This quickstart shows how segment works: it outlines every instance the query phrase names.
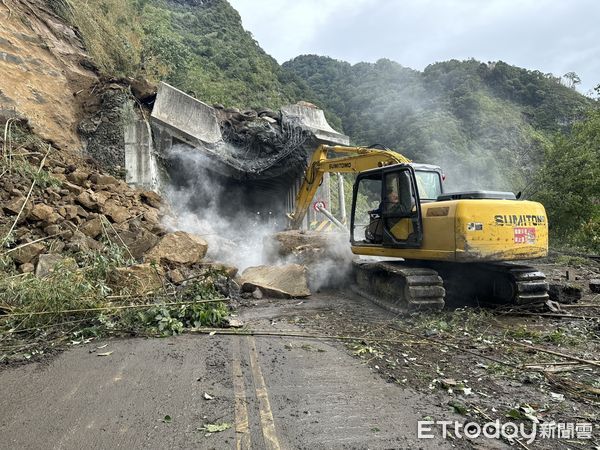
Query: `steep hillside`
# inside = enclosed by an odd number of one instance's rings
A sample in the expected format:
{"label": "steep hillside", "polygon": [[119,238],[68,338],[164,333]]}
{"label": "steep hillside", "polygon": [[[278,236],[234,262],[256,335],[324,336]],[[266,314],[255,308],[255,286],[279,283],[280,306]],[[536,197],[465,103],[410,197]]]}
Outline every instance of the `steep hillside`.
{"label": "steep hillside", "polygon": [[26,118],[35,133],[62,149],[79,149],[79,141],[76,130],[81,113],[82,91],[86,91],[97,79],[95,74],[86,68],[89,58],[80,41],[73,30],[65,25],[41,0],[32,0],[19,2],[10,2],[10,9],[0,8],[0,101],[0,121],[12,118]]}
{"label": "steep hillside", "polygon": [[430,65],[422,72],[409,69],[389,60],[379,60],[376,64],[362,63],[354,65],[328,58],[308,55],[298,57],[284,64],[284,68],[306,81],[322,103],[341,118],[344,130],[359,144],[379,143],[401,151],[417,161],[438,163],[444,166],[449,174],[449,185],[456,188],[524,189],[542,160],[549,138],[554,132],[567,130],[573,121],[581,117],[590,102],[575,91],[559,84],[552,76],[511,66],[502,62],[487,64],[476,61],[448,61]]}
{"label": "steep hillside", "polygon": [[251,34],[243,29],[240,16],[225,0],[103,0],[91,2],[84,0],[50,0],[56,12],[79,29],[87,48],[102,72],[113,75],[138,77],[142,76],[155,81],[164,80],[206,101],[241,107],[256,106],[277,107],[305,96],[306,85],[291,73],[282,71],[276,61],[262,50]]}

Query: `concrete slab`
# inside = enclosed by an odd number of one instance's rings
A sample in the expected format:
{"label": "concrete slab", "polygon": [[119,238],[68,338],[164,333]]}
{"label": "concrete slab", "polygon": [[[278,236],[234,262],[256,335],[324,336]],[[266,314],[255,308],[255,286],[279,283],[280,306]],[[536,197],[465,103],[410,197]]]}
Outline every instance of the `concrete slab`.
{"label": "concrete slab", "polygon": [[164,127],[176,138],[193,146],[201,144],[215,144],[222,141],[221,131],[216,117],[215,110],[210,106],[161,81],[159,85],[156,99],[152,113],[153,124]]}
{"label": "concrete slab", "polygon": [[336,131],[330,126],[325,117],[323,110],[313,105],[301,103],[297,104],[284,106],[281,109],[284,120],[292,120],[299,121],[302,127],[314,133],[317,139],[323,143],[345,145],[349,145],[349,137]]}

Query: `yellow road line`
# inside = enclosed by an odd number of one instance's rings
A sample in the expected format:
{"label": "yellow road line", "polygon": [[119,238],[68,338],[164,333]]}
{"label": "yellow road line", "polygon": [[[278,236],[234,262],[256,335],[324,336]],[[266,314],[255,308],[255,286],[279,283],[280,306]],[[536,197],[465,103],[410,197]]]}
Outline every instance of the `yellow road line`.
{"label": "yellow road line", "polygon": [[267,390],[258,360],[258,354],[256,348],[256,343],[253,337],[248,337],[250,361],[259,406],[262,431],[265,443],[265,448],[269,450],[280,450],[280,446],[277,437],[275,429],[274,420],[268,396]]}
{"label": "yellow road line", "polygon": [[234,339],[233,346],[233,361],[232,366],[234,391],[235,397],[235,420],[236,442],[236,450],[242,450],[251,449],[251,437],[249,431],[249,425],[247,405],[245,390],[245,385],[241,365],[240,339]]}
{"label": "yellow road line", "polygon": [[322,221],[316,229],[316,231],[321,231],[326,227],[329,222],[327,221]]}

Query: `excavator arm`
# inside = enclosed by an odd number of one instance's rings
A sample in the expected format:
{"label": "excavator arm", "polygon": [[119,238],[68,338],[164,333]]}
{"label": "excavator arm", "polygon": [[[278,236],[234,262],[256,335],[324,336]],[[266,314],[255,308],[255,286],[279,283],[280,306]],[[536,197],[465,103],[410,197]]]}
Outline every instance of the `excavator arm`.
{"label": "excavator arm", "polygon": [[[296,204],[294,212],[288,215],[291,229],[299,229],[303,219],[323,179],[324,173],[357,173],[378,167],[401,163],[411,163],[409,159],[400,154],[390,150],[364,147],[353,147],[320,145],[313,154],[306,171],[303,182],[296,197]],[[336,157],[329,157],[330,153],[335,153]]]}

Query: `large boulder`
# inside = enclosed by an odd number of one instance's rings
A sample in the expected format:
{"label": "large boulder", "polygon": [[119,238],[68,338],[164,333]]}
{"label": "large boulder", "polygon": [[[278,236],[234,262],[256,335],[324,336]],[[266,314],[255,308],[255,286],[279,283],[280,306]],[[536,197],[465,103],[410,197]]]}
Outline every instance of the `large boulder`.
{"label": "large boulder", "polygon": [[141,193],[141,197],[142,201],[152,207],[157,209],[161,208],[162,204],[162,199],[160,195],[153,191],[145,191]]}
{"label": "large boulder", "polygon": [[200,262],[206,254],[208,249],[208,243],[199,237],[182,231],[177,231],[166,235],[145,255],[144,261],[149,262],[154,261],[159,263],[191,265]]}
{"label": "large boulder", "polygon": [[67,267],[71,269],[77,269],[77,264],[73,258],[68,258],[58,254],[43,254],[39,256],[39,259],[35,269],[35,275],[40,278],[46,277],[54,272],[57,267]]}
{"label": "large boulder", "polygon": [[109,237],[118,244],[124,244],[128,249],[132,256],[137,260],[141,260],[146,252],[156,246],[159,241],[159,237],[146,230],[141,229],[134,231],[122,231],[118,233],[118,237],[111,232],[109,233]]}
{"label": "large boulder", "polygon": [[102,212],[107,216],[114,222],[118,223],[122,223],[128,219],[130,215],[128,209],[120,205],[117,201],[113,200],[108,200],[102,207]]}
{"label": "large boulder", "polygon": [[142,295],[163,289],[164,277],[164,272],[161,267],[146,263],[135,265],[128,267],[122,267],[113,269],[109,275],[108,280],[110,287],[114,290],[120,292],[127,292],[132,295]]}
{"label": "large boulder", "polygon": [[79,229],[85,235],[94,239],[98,237],[103,231],[103,226],[101,217],[96,217],[89,220],[82,224]]}
{"label": "large boulder", "polygon": [[114,176],[96,173],[90,176],[90,181],[95,184],[101,186],[113,185],[117,185],[119,184],[119,180],[117,180]]}
{"label": "large boulder", "polygon": [[19,264],[23,264],[32,262],[36,257],[45,251],[45,246],[40,243],[31,243],[18,248],[11,253],[12,258]]}
{"label": "large boulder", "polygon": [[31,211],[32,207],[31,201],[28,201],[24,207],[23,205],[26,199],[27,198],[21,195],[18,195],[5,202],[2,206],[4,210],[11,214],[17,215],[23,208],[23,212],[19,218],[17,223],[20,224],[24,222]]}
{"label": "large boulder", "polygon": [[37,221],[43,221],[49,224],[55,223],[58,219],[58,215],[51,206],[44,204],[39,203],[34,206],[29,214],[28,218]]}
{"label": "large boulder", "polygon": [[328,233],[311,231],[295,230],[277,232],[264,238],[263,247],[265,260],[274,263],[284,260],[288,262],[292,262],[304,265],[310,265],[317,264],[326,259],[337,261],[351,260],[352,258],[348,235],[343,233]]}
{"label": "large boulder", "polygon": [[307,276],[307,272],[304,266],[296,264],[290,264],[279,266],[260,266],[247,268],[242,274],[241,279],[242,291],[251,292],[258,288],[264,292],[271,296],[288,298],[295,297],[308,297],[311,293],[308,287]]}

